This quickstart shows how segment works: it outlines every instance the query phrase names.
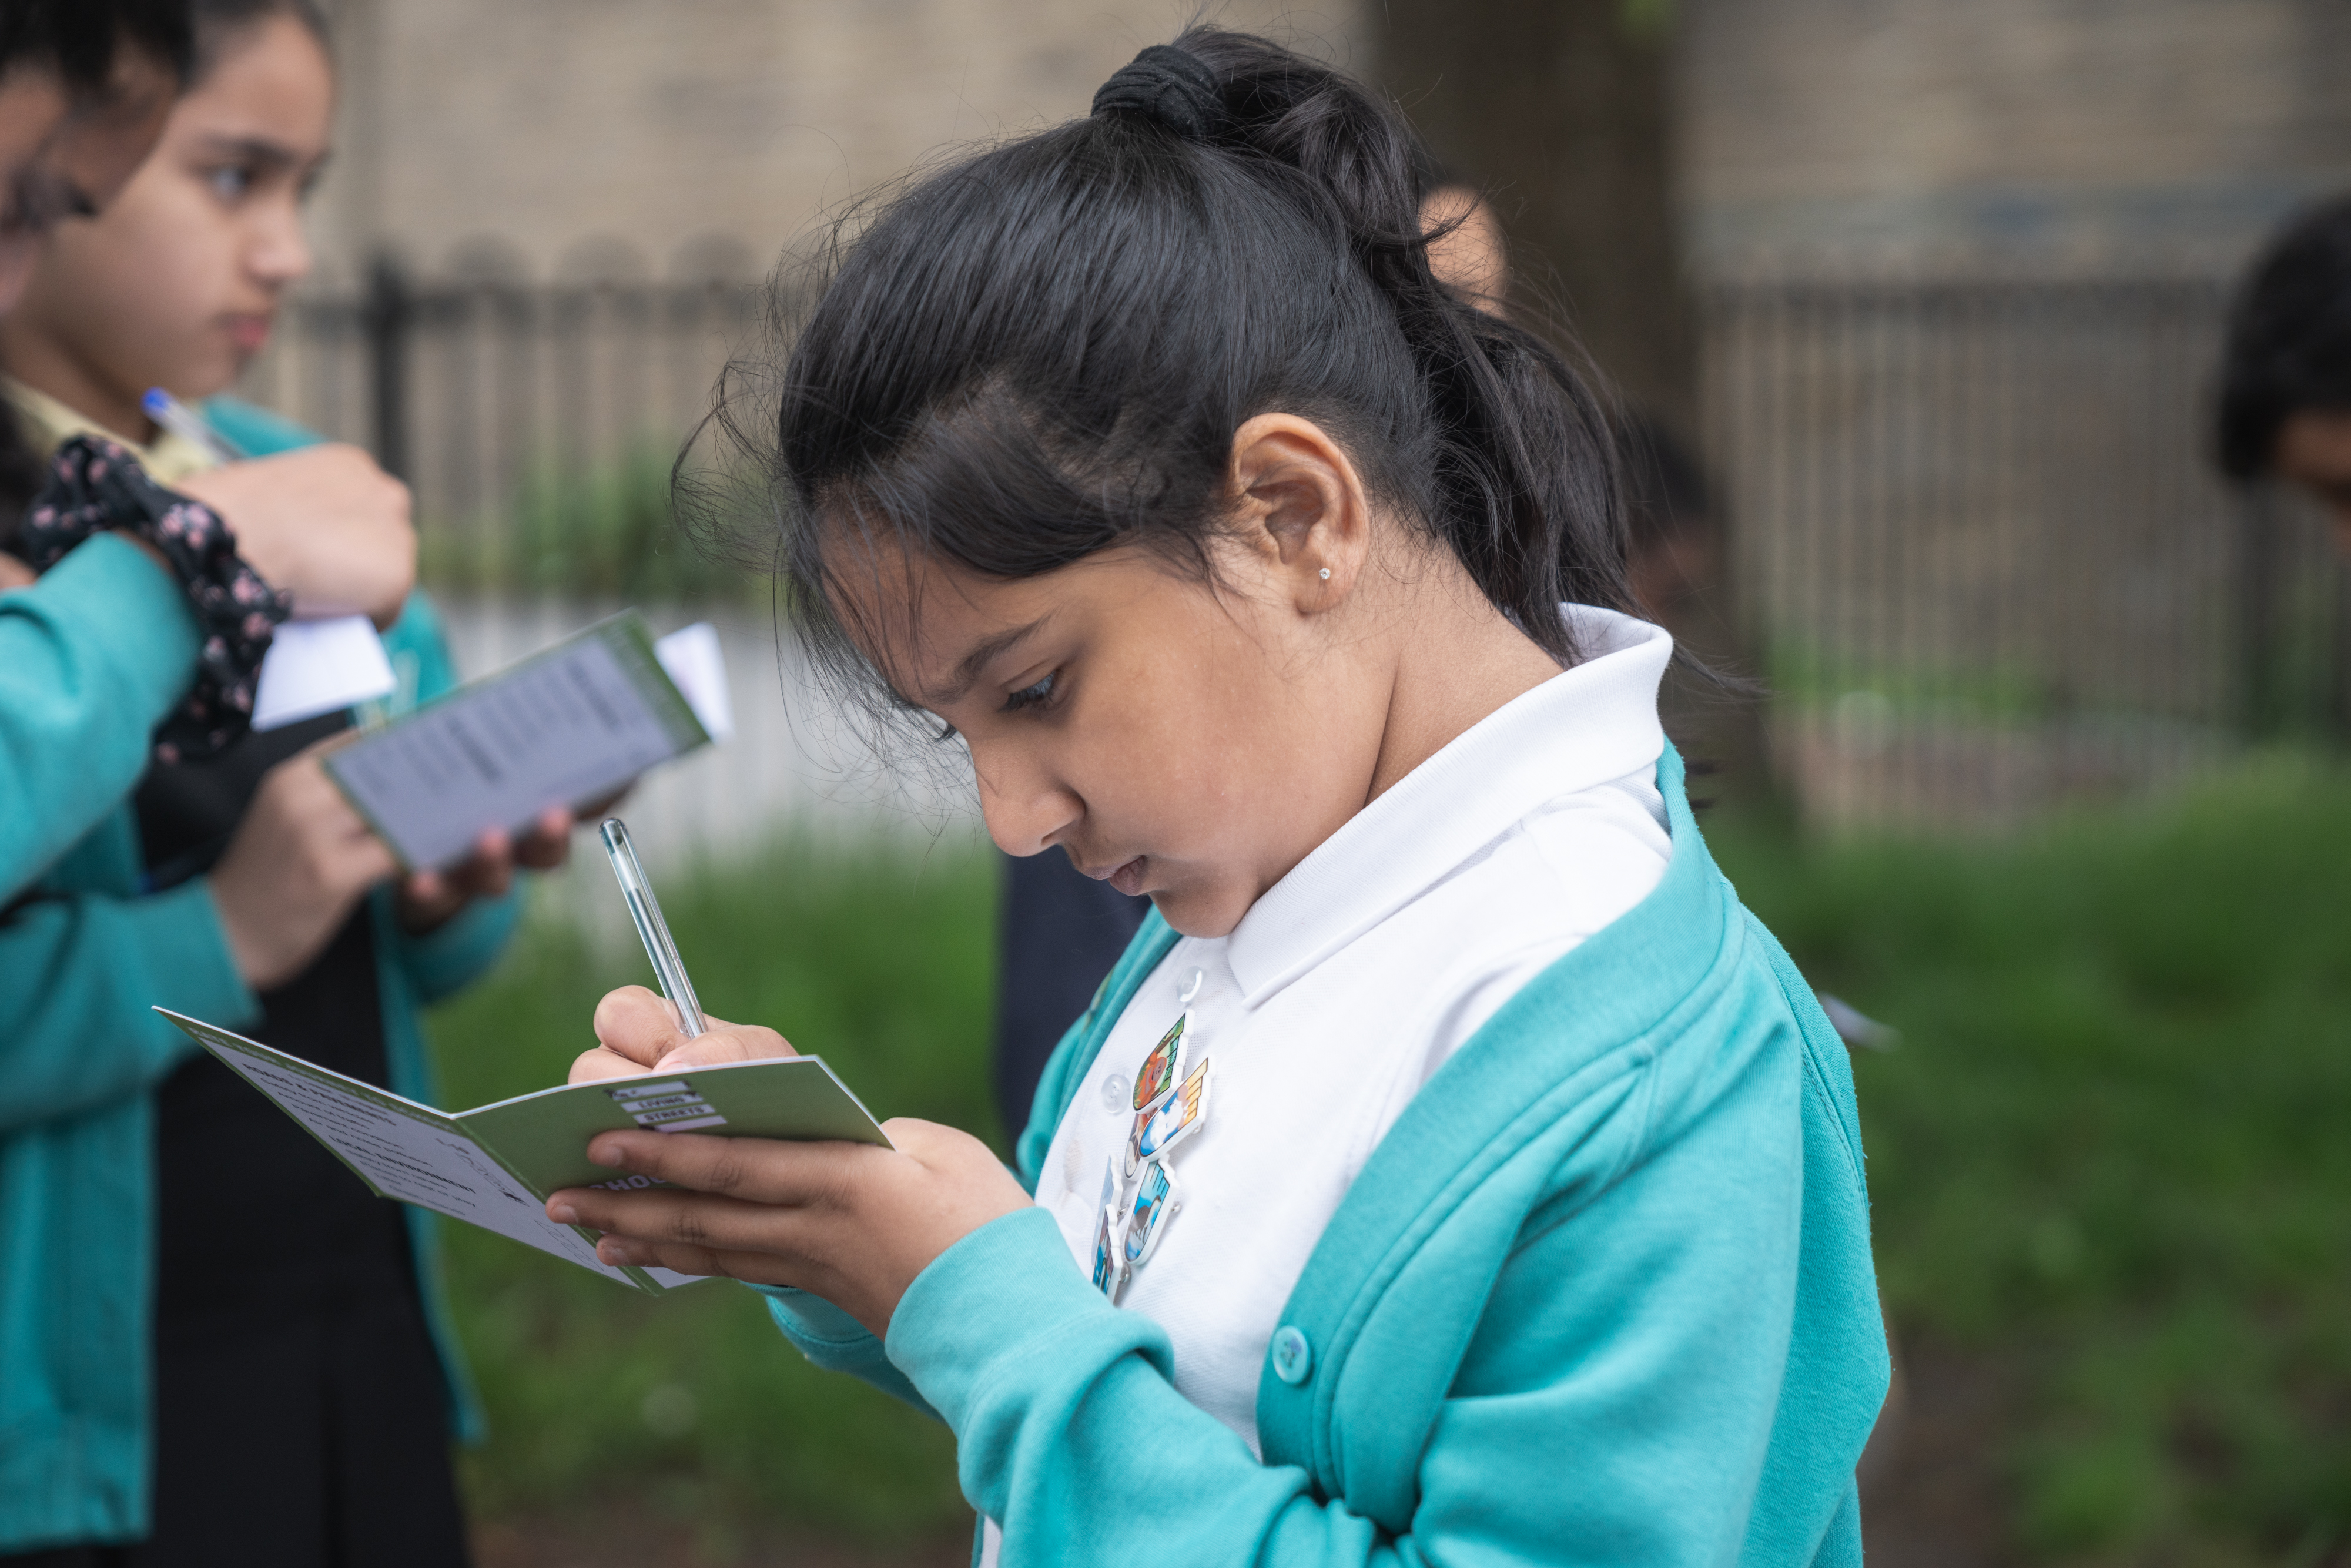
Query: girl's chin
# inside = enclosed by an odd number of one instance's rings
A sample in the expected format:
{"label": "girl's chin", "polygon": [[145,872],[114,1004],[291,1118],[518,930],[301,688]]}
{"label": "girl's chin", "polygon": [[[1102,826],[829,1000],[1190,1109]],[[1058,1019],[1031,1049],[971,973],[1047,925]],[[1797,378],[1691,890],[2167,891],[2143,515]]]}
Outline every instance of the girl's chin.
{"label": "girl's chin", "polygon": [[1154,889],[1150,895],[1155,909],[1174,930],[1185,936],[1210,940],[1229,935],[1247,914],[1251,901],[1240,895],[1238,889],[1186,883]]}

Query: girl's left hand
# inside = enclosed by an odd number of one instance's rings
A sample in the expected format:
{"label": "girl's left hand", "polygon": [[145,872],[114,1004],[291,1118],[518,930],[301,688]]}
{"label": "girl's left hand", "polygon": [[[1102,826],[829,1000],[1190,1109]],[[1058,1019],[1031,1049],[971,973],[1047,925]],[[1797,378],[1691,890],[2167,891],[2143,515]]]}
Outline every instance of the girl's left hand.
{"label": "girl's left hand", "polygon": [[423,935],[444,924],[476,896],[500,896],[508,890],[516,866],[541,872],[559,867],[568,858],[573,814],[561,807],[546,810],[518,840],[499,830],[485,831],[468,859],[444,870],[413,873],[402,882],[395,893],[395,905],[402,928],[412,935]]}
{"label": "girl's left hand", "polygon": [[924,1269],[960,1239],[999,1217],[1029,1207],[1030,1197],[986,1145],[962,1131],[904,1117],[883,1124],[895,1150],[843,1143],[794,1143],[680,1133],[614,1132],[591,1140],[589,1155],[597,1164],[662,1179],[668,1187],[622,1192],[580,1187],[554,1193],[547,1207],[551,1219],[603,1230],[596,1253],[605,1263],[647,1266],[808,1290],[840,1307],[882,1338],[904,1293]]}

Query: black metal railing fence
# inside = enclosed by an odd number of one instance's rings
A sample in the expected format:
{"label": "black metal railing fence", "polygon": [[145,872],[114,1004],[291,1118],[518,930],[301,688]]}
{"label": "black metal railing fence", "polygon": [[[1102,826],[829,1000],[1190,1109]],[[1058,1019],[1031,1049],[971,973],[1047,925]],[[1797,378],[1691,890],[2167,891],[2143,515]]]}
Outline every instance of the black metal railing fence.
{"label": "black metal railing fence", "polygon": [[1771,727],[1777,763],[1813,817],[1839,823],[2011,818],[2063,799],[2119,793],[2207,765],[2253,735],[2338,738],[2346,708],[2345,579],[2314,518],[2276,498],[2233,496],[2211,471],[2206,431],[2226,292],[2212,279],[1879,279],[1720,285],[1704,295],[1708,444],[1732,517],[1734,587],[1774,695]]}
{"label": "black metal railing fence", "polygon": [[[1775,762],[1812,816],[1833,823],[2012,818],[2060,799],[2123,792],[2208,765],[2254,735],[2339,738],[2351,714],[2351,590],[2314,520],[2288,504],[2233,497],[2210,472],[2205,432],[2224,294],[2204,279],[1882,279],[1721,284],[1702,292],[1707,449],[1729,518],[1731,586],[1769,687]],[[682,547],[670,527],[667,476],[680,441],[706,411],[717,371],[762,322],[762,291],[740,281],[547,283],[412,277],[379,266],[364,293],[302,299],[244,390],[319,430],[368,444],[414,487],[428,581],[459,594],[643,600],[747,591],[738,575]]]}
{"label": "black metal railing fence", "polygon": [[660,598],[728,591],[734,575],[680,545],[670,528],[669,476],[681,442],[707,411],[718,373],[762,318],[761,289],[733,279],[525,284],[500,277],[419,281],[391,264],[378,263],[363,293],[301,298],[239,391],[334,437],[363,444],[413,488],[426,579],[444,590]]}

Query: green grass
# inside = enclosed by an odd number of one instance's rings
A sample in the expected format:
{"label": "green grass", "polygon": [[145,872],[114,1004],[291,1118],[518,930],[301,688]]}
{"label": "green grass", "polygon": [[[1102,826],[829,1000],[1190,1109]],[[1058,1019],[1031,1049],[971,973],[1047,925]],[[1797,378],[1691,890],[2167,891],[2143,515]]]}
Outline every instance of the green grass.
{"label": "green grass", "polygon": [[763,575],[714,558],[681,534],[675,519],[671,483],[675,443],[649,437],[619,456],[584,466],[550,460],[531,466],[501,509],[469,520],[431,517],[419,530],[421,579],[437,588],[655,601],[686,598],[764,601],[768,589]]}
{"label": "green grass", "polygon": [[[2351,774],[2273,758],[2179,801],[2053,823],[2014,839],[1805,845],[1725,822],[1710,829],[1724,866],[1816,981],[1905,1031],[1899,1051],[1857,1061],[1883,1284],[1903,1336],[2001,1364],[2026,1392],[2001,1457],[2013,1483],[2013,1531],[2038,1560],[2072,1563],[2319,1563],[2351,1542]],[[650,1301],[492,1236],[451,1238],[463,1322],[497,1431],[467,1468],[475,1503],[491,1517],[618,1504],[695,1522],[714,1551],[788,1524],[867,1541],[953,1528],[961,1517],[945,1433],[877,1395],[813,1373],[773,1333],[747,1292],[715,1284]],[[772,1022],[835,1061],[879,1113],[921,1113],[997,1135],[987,1103],[985,1024],[993,894],[982,861],[942,851],[925,860],[798,846],[664,889],[707,1004],[719,1014]],[[539,925],[496,977],[434,1022],[455,1104],[552,1082],[580,1048],[595,996],[643,974],[633,954],[594,961],[576,936]]]}
{"label": "green grass", "polygon": [[[739,1542],[784,1525],[856,1541],[882,1542],[959,1529],[968,1516],[955,1486],[952,1445],[943,1427],[851,1380],[818,1373],[788,1346],[751,1292],[716,1281],[652,1300],[490,1234],[454,1225],[446,1228],[458,1321],[491,1415],[492,1439],[463,1461],[467,1491],[477,1513],[491,1519],[592,1510],[670,1519],[698,1538],[701,1555],[724,1561]],[[995,892],[988,862],[969,850],[819,849],[800,842],[664,887],[665,910],[708,1011],[771,1024],[832,1063],[878,1115],[922,1115],[1000,1139],[988,1087],[987,1035]],[[649,982],[649,968],[634,947],[601,955],[564,925],[535,920],[496,976],[433,1019],[446,1103],[466,1106],[560,1082],[571,1059],[593,1041],[589,1024],[597,998],[615,985]]]}
{"label": "green grass", "polygon": [[1724,832],[1724,866],[1813,980],[1905,1031],[1899,1051],[1856,1060],[1883,1289],[1903,1331],[2007,1359],[2022,1372],[2031,1403],[2003,1457],[2015,1487],[2017,1536],[2043,1559],[2089,1562],[2315,1562],[2351,1539],[2351,776],[2276,758],[2181,800],[2134,812],[2059,821],[2012,841],[1882,842],[1806,848]]}

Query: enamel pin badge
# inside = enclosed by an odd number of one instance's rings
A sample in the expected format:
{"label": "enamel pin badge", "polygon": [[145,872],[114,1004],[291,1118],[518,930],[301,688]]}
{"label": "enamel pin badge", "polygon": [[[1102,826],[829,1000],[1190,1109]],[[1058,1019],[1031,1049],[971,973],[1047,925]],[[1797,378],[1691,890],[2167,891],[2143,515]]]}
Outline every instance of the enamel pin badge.
{"label": "enamel pin badge", "polygon": [[1148,1260],[1168,1218],[1181,1207],[1175,1178],[1164,1165],[1154,1163],[1139,1183],[1132,1212],[1125,1226],[1122,1250],[1123,1267],[1129,1270]]}
{"label": "enamel pin badge", "polygon": [[1182,1054],[1183,1040],[1190,1021],[1189,1011],[1181,1013],[1144,1059],[1134,1075],[1131,1109],[1139,1113],[1154,1106],[1175,1085]]}
{"label": "enamel pin badge", "polygon": [[1101,1197],[1097,1207],[1092,1279],[1095,1288],[1114,1300],[1125,1269],[1121,1255],[1123,1231],[1123,1184],[1114,1157],[1105,1164]]}
{"label": "enamel pin badge", "polygon": [[1128,1143],[1125,1164],[1126,1174],[1131,1179],[1144,1163],[1159,1159],[1198,1128],[1206,1115],[1210,1059],[1204,1057],[1175,1092],[1166,1095],[1147,1111],[1137,1113]]}

